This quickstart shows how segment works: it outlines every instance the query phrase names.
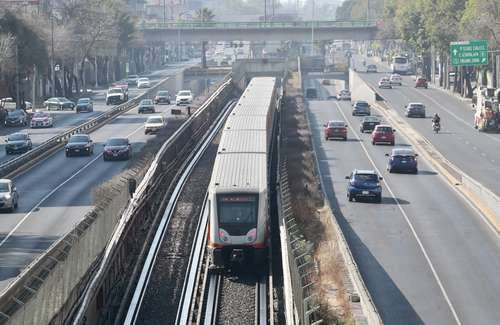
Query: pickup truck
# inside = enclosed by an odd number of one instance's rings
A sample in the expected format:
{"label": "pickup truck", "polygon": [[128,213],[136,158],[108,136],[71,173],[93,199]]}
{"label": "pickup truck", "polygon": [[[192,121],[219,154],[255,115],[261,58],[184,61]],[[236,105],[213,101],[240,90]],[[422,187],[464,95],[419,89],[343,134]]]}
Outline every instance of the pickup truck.
{"label": "pickup truck", "polygon": [[128,101],[128,84],[126,89],[120,85],[116,85],[111,88],[108,89],[106,96],[106,105],[115,104],[120,104],[125,102]]}

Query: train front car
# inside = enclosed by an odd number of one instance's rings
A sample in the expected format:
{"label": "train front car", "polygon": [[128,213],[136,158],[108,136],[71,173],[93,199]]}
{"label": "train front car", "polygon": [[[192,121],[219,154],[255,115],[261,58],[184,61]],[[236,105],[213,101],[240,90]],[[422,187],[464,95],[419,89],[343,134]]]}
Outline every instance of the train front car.
{"label": "train front car", "polygon": [[240,267],[253,271],[261,270],[266,263],[268,254],[269,218],[268,190],[269,178],[269,154],[274,122],[274,112],[276,104],[275,78],[261,77],[252,79],[227,120],[223,130],[209,188],[210,220],[208,242],[208,249],[210,257],[210,268],[214,270],[233,269]]}

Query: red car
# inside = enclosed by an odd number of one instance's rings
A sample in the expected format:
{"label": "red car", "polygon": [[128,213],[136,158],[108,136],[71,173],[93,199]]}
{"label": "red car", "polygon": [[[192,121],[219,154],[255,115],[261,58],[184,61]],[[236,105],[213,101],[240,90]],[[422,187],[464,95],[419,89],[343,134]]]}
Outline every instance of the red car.
{"label": "red car", "polygon": [[419,77],[416,79],[415,88],[422,88],[422,87],[427,89],[428,88],[428,84],[426,79],[422,77]]}
{"label": "red car", "polygon": [[394,137],[395,130],[389,125],[377,125],[372,133],[372,144],[375,145],[378,143],[387,143],[391,145],[395,145],[395,135]]}
{"label": "red car", "polygon": [[324,132],[325,140],[333,139],[335,138],[339,139],[343,139],[345,142],[347,139],[347,126],[345,122],[343,121],[329,121],[328,123],[324,125]]}

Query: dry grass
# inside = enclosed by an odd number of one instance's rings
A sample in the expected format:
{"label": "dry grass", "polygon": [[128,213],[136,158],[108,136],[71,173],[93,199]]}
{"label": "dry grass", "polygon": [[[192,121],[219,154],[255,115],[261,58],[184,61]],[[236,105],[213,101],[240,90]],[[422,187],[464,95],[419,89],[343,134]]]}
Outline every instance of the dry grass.
{"label": "dry grass", "polygon": [[289,174],[290,188],[292,192],[292,205],[295,217],[300,224],[306,239],[314,244],[314,257],[319,267],[318,279],[320,284],[317,288],[319,298],[321,316],[327,324],[353,324],[348,297],[345,289],[344,282],[346,271],[343,260],[337,245],[337,235],[332,222],[333,214],[325,203],[320,186],[320,181],[316,172],[316,166],[310,131],[307,123],[305,107],[302,92],[298,87],[297,76],[293,76],[287,84],[285,102],[286,111],[284,115],[286,140],[282,152],[287,159]]}

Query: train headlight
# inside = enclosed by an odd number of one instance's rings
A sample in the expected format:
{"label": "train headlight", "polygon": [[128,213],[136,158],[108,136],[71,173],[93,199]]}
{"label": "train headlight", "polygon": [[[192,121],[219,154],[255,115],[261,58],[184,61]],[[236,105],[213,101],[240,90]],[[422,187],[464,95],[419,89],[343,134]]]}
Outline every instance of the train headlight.
{"label": "train headlight", "polygon": [[219,231],[219,239],[224,242],[227,242],[229,239],[229,235],[224,229],[220,228]]}
{"label": "train headlight", "polygon": [[255,241],[257,232],[256,229],[257,228],[255,228],[251,229],[246,235],[247,239],[248,242],[252,242]]}

